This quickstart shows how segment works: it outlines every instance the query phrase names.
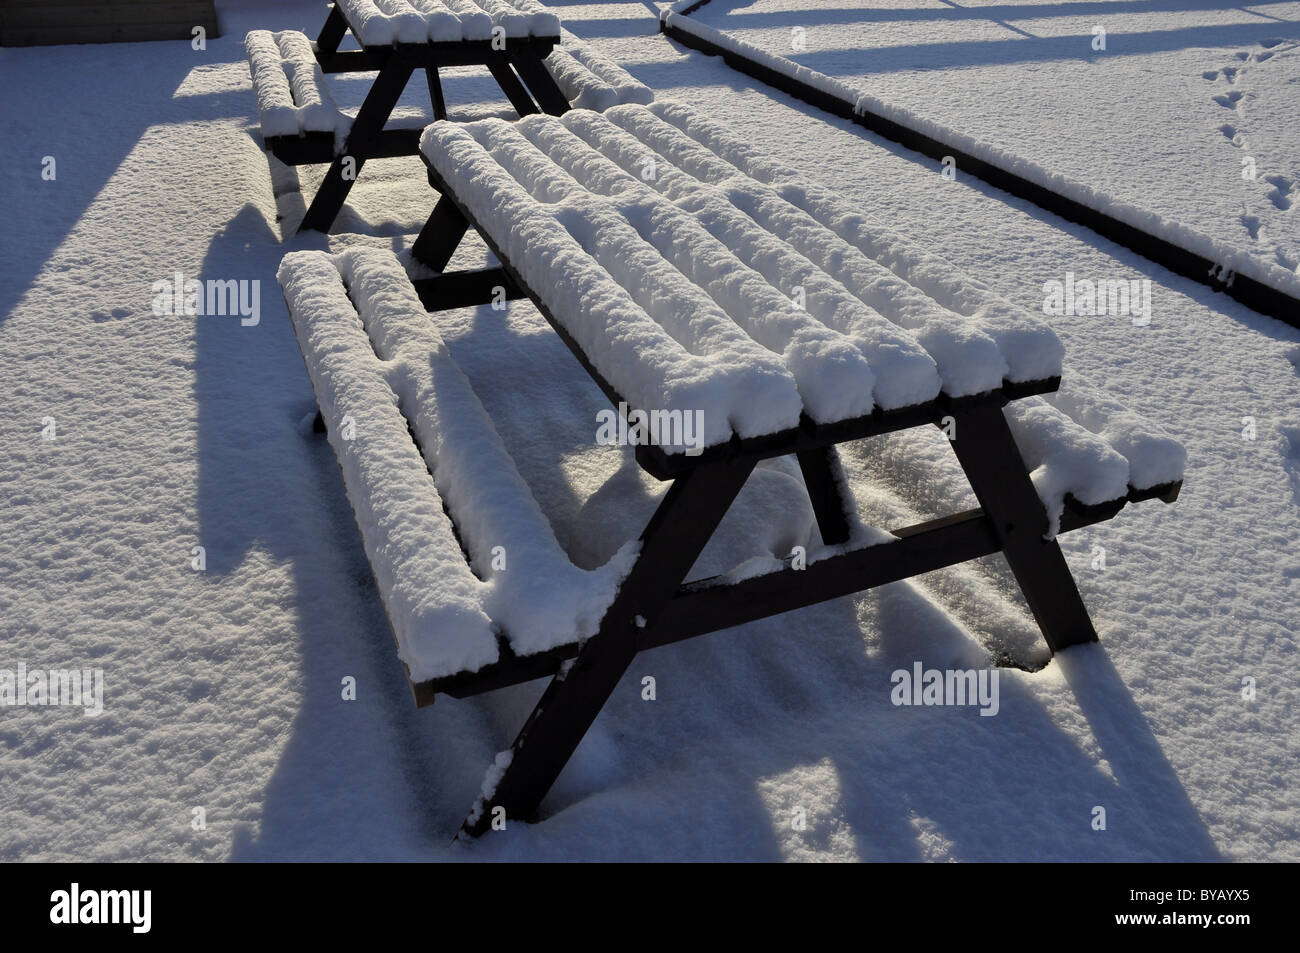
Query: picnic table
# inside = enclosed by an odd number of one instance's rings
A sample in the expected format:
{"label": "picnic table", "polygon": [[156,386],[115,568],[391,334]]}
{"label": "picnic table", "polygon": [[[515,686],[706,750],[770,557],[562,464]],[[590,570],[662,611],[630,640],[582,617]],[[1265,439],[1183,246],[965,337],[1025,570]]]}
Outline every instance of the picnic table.
{"label": "picnic table", "polygon": [[[1076,377],[1062,385],[1063,348],[1050,327],[753,148],[685,104],[659,100],[651,105],[426,127],[420,149],[440,198],[411,252],[435,274],[412,281],[391,253],[375,249],[286,255],[279,278],[418,705],[442,693],[462,697],[550,675],[552,680],[509,750],[499,757],[463,830],[479,835],[497,815],[530,818],[637,653],[1001,551],[1053,653],[1098,637],[1055,537],[1113,516],[1131,501],[1177,498],[1186,454],[1167,434]],[[597,570],[580,570],[568,559],[427,312],[489,301],[528,297],[615,407],[702,413],[702,446],[640,442],[634,456],[648,474],[672,482],[642,533]],[[930,425],[942,427],[980,506],[884,533],[861,523],[835,447],[846,441]],[[796,458],[815,514],[822,545],[745,571],[686,582],[689,572],[760,460],[789,455]],[[497,263],[471,272],[445,270],[470,227],[482,237]],[[496,547],[526,555],[498,573],[491,559]],[[344,415],[354,418],[353,436],[338,433]]]}
{"label": "picnic table", "polygon": [[[425,0],[414,5],[403,0],[335,0],[314,44],[300,32],[251,31],[246,42],[267,150],[288,165],[331,164],[298,229],[328,232],[366,160],[417,155],[421,129],[384,128],[412,76],[418,69],[425,73],[434,121],[448,118],[439,69],[470,65],[485,66],[520,116],[544,111],[558,116],[571,106],[543,61],[561,40],[560,18],[533,0],[484,0],[482,7],[466,0]],[[322,74],[373,72],[377,74],[355,118],[350,119],[336,106]],[[348,34],[355,38],[360,49],[339,49]]]}

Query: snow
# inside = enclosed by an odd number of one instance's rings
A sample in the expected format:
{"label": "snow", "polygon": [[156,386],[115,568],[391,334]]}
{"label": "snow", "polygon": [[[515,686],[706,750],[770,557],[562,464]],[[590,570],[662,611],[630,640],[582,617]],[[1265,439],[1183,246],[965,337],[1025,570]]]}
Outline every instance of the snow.
{"label": "snow", "polygon": [[[390,252],[361,248],[330,256],[309,250],[286,255],[279,274],[302,349],[402,657],[415,682],[475,670],[498,658],[493,626],[503,631],[515,653],[522,657],[592,636],[638,552],[635,542],[623,546],[600,570],[587,572],[575,567],[564,553],[469,384],[428,319],[404,269]],[[461,543],[471,556],[466,565]]]}
{"label": "snow", "polygon": [[[491,119],[461,127],[433,125],[423,134],[422,151],[618,392],[638,407],[703,411],[708,446],[730,438],[775,432],[793,426],[800,409],[817,422],[834,422],[868,414],[877,403],[889,409],[932,399],[940,387],[955,398],[999,389],[1013,362],[1022,374],[1030,366],[1038,379],[1060,375],[1060,349],[1049,329],[1028,314],[998,313],[1001,343],[982,331],[983,313],[969,320],[946,310],[900,277],[914,275],[928,287],[966,289],[947,264],[872,233],[846,208],[750,150],[685,104],[660,101],[652,107],[614,106],[605,117],[579,110],[560,119],[533,115],[514,125]],[[780,183],[838,228],[839,236],[744,174],[741,165]],[[714,370],[753,367],[753,382],[743,372],[697,386],[697,358],[702,352],[715,360]],[[632,333],[605,302],[628,294],[639,307],[627,320],[646,326]],[[658,329],[680,345],[651,351],[645,343]],[[802,407],[780,391],[792,378]],[[786,240],[795,230],[808,258]],[[780,368],[754,344],[781,356]],[[634,354],[619,348],[636,333]],[[891,269],[866,257],[868,251],[889,262]],[[582,288],[581,296],[563,295],[569,286]],[[772,388],[762,396],[741,386]],[[877,376],[887,385],[875,394]]]}
{"label": "snow", "polygon": [[534,0],[337,0],[347,20],[356,30],[363,46],[386,46],[397,43],[451,42],[492,39],[494,29],[500,29],[506,38],[558,37],[561,25],[558,16]]}
{"label": "snow", "polygon": [[755,436],[796,426],[801,405],[794,384],[777,360],[754,343],[638,234],[628,218],[647,212],[646,200],[630,199],[618,204],[574,194],[580,186],[529,145],[517,127],[555,122],[551,117],[531,116],[513,125],[495,119],[471,124],[431,124],[425,131],[420,148],[442,176],[455,183],[458,196],[603,375],[632,406],[647,410],[703,412],[705,447],[733,436]]}
{"label": "snow", "polygon": [[1043,396],[1047,402],[1062,411],[1075,422],[1102,437],[1129,462],[1128,484],[1136,490],[1150,489],[1183,479],[1187,456],[1185,448],[1156,423],[1132,413],[1098,387],[1073,374],[1057,391]]}
{"label": "snow", "polygon": [[[1120,9],[1072,10],[1062,5],[1013,0],[992,13],[930,0],[918,5],[900,0],[871,0],[841,14],[814,0],[714,0],[688,16],[666,14],[669,23],[868,112],[886,117],[1250,277],[1293,296],[1300,296],[1300,241],[1286,214],[1296,197],[1300,175],[1292,131],[1300,121],[1292,79],[1300,51],[1295,2],[1277,2],[1236,9],[1205,3],[1149,11]],[[1176,176],[1169,188],[1149,188],[1151,175]]]}
{"label": "snow", "polygon": [[335,103],[312,52],[310,40],[299,31],[279,31],[254,30],[246,34],[245,45],[263,136],[291,136],[313,131],[333,131],[341,140],[350,126],[350,119],[343,115]]}
{"label": "snow", "polygon": [[[1300,860],[1295,663],[1300,524],[1299,332],[965,176],[946,183],[932,163],[665,41],[644,3],[565,3],[567,27],[665,98],[682,101],[826,189],[1020,310],[1040,315],[1043,282],[1075,274],[1150,279],[1155,308],[1146,328],[1120,317],[1042,316],[1068,354],[1059,400],[1082,378],[1186,447],[1186,483],[1176,505],[1147,502],[1059,539],[1102,640],[1051,658],[998,556],[640,655],[542,806],[542,822],[450,843],[496,754],[508,746],[544,687],[540,682],[415,710],[333,449],[301,426],[318,407],[274,274],[288,251],[408,248],[434,202],[418,157],[368,162],[331,237],[292,234],[323,169],[270,167],[261,146],[242,36],[251,29],[318,31],[325,11],[319,3],[220,3],[223,34],[198,52],[184,42],[6,50],[0,68],[11,98],[0,119],[0,194],[10,226],[0,244],[0,620],[6,668],[103,667],[106,711],[95,719],[67,709],[5,708],[0,727],[0,855],[9,860],[772,860],[969,861]],[[465,309],[430,318],[472,386],[560,544],[576,564],[594,569],[640,532],[665,488],[637,469],[630,449],[594,445],[595,414],[609,404],[527,300],[505,310]],[[865,524],[896,528],[975,505],[943,432],[929,427],[844,446],[844,471]],[[1235,60],[1201,45],[1195,71],[1149,76],[1145,133],[1172,157],[1156,174],[1121,148],[1110,163],[1163,208],[1213,207],[1218,194],[1177,179],[1188,143],[1165,132],[1189,112],[1171,90]],[[731,567],[811,536],[805,499],[787,464],[768,477],[707,568]],[[900,667],[984,667],[1005,660],[996,718],[961,709],[892,707],[889,674]],[[152,315],[150,284],[178,270],[191,277],[262,280],[261,320]],[[924,79],[973,119],[1018,120],[1013,101],[953,70],[929,69]],[[454,120],[509,113],[509,105],[483,71],[457,68],[443,78]],[[362,102],[371,77],[329,77],[345,112]],[[428,122],[427,91],[414,81],[399,107],[402,122]],[[1074,127],[1088,132],[1109,113],[1079,97]],[[482,267],[490,256],[472,236],[450,267]],[[1295,153],[1294,123],[1272,126],[1278,151]],[[1116,446],[1115,412],[1084,424]],[[1291,7],[1267,4],[1276,32],[1293,28]],[[1293,78],[1281,53],[1254,70]],[[1108,831],[1090,829],[1096,805],[1107,807]],[[44,155],[57,159],[57,180],[39,178]],[[641,700],[643,677],[656,677],[658,700]],[[356,679],[356,701],[339,697],[343,677]],[[206,831],[192,829],[193,807],[206,807]],[[806,808],[807,830],[791,828],[794,809]],[[57,439],[40,439],[44,417],[56,422]],[[1041,61],[1043,84],[1064,61]],[[201,544],[207,569],[190,568]]]}
{"label": "snow", "polygon": [[1057,536],[1067,494],[1088,507],[1123,499],[1127,496],[1129,467],[1127,459],[1103,440],[1040,398],[1030,398],[1010,403],[1004,412],[1035,487],[1047,510],[1049,519],[1048,539]]}
{"label": "snow", "polygon": [[653,92],[616,63],[567,31],[563,31],[560,45],[554,48],[544,62],[561,91],[574,107],[601,111],[622,103],[648,103],[653,100]]}

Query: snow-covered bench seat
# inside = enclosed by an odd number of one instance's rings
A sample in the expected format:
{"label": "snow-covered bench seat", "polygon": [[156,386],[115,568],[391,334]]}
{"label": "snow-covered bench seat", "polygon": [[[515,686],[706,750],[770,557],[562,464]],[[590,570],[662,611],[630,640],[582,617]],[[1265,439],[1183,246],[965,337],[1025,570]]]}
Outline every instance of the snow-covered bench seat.
{"label": "snow-covered bench seat", "polygon": [[403,661],[414,685],[498,663],[503,653],[525,656],[573,644],[594,633],[636,551],[629,545],[600,570],[586,571],[575,567],[563,552],[472,388],[430,320],[404,270],[390,252],[356,248],[334,255],[308,250],[285,255],[278,274],[319,405]]}
{"label": "snow-covered bench seat", "polygon": [[[302,32],[255,30],[246,35],[245,46],[263,139],[269,150],[288,164],[328,162],[342,150],[353,118],[338,107],[318,62],[311,41]],[[562,47],[556,46],[541,62],[571,107],[601,110],[623,103],[650,103],[655,94],[619,65],[573,35],[565,32]],[[404,143],[396,152],[414,155],[418,144],[418,130],[392,130],[389,136]]]}
{"label": "snow-covered bench seat", "polygon": [[274,151],[280,140],[293,140],[316,134],[329,144],[331,157],[335,143],[342,143],[351,121],[337,106],[315,57],[310,39],[302,32],[254,30],[245,35],[245,46],[262,133],[268,147]]}
{"label": "snow-covered bench seat", "polygon": [[544,61],[544,65],[573,108],[601,111],[620,104],[647,104],[654,100],[654,92],[635,78],[611,59],[567,31],[563,31],[561,45],[555,47]]}
{"label": "snow-covered bench seat", "polygon": [[[792,431],[807,423],[821,427],[994,392],[1043,397],[1011,405],[1007,413],[1054,526],[1068,500],[1090,508],[1169,491],[1182,478],[1183,451],[1159,426],[1140,420],[1072,374],[1067,389],[1054,395],[1062,375],[1063,346],[1047,324],[840,201],[830,190],[782,167],[683,103],[664,102],[503,121],[432,125],[425,130],[421,150],[434,178],[575,342],[611,389],[635,408],[702,412],[706,448]],[[659,469],[671,473],[682,448],[667,446]]]}

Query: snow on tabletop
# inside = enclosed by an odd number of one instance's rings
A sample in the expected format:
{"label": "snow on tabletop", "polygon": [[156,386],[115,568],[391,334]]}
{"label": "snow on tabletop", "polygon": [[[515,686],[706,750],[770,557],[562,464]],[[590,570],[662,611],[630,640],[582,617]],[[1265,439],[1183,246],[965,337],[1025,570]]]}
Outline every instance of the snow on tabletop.
{"label": "snow on tabletop", "polygon": [[[733,207],[721,191],[701,183],[681,191],[675,204],[656,190],[681,179],[670,155],[657,156],[640,125],[648,122],[664,133],[674,131],[640,106],[622,106],[610,111],[621,118],[617,126],[586,110],[573,110],[561,119],[533,115],[514,125],[496,121],[426,129],[421,148],[586,352],[600,372],[637,408],[702,410],[708,446],[731,437],[769,433],[792,425],[801,409],[819,423],[867,414],[877,403],[876,378],[882,378],[882,406],[895,407],[930,399],[937,393],[940,373],[954,397],[998,388],[1008,368],[993,340],[968,321],[944,318],[936,306],[910,330],[893,323],[844,288],[778,236]],[[686,392],[678,381],[691,380],[696,353],[712,360],[710,375],[728,374],[730,387]],[[639,361],[614,352],[634,327],[639,341],[662,341],[659,349],[638,346]],[[799,403],[785,394],[753,402],[754,387],[780,388],[793,379]],[[622,307],[604,308],[599,302],[620,300]],[[572,288],[590,289],[586,295],[564,294]]]}
{"label": "snow on tabletop", "polygon": [[336,0],[364,46],[384,46],[400,43],[450,42],[492,39],[494,30],[500,29],[507,38],[559,37],[560,21],[558,16],[534,0]]}
{"label": "snow on tabletop", "polygon": [[[636,544],[625,545],[602,569],[586,572],[575,567],[561,549],[473,391],[428,319],[403,269],[390,252],[362,248],[339,253],[299,252],[286,255],[280,275],[305,357],[390,618],[412,678],[420,680],[478,668],[497,657],[492,623],[504,630],[517,654],[531,654],[591,636],[635,557]],[[444,502],[479,578],[465,562]],[[343,436],[343,417],[352,417],[352,437]]]}
{"label": "snow on tabletop", "polygon": [[[514,127],[544,117],[529,117],[513,125],[495,119],[471,124],[432,123],[424,132],[421,148],[478,222],[571,335],[595,367],[632,406],[648,410],[702,412],[704,445],[725,441],[733,435],[756,436],[796,426],[802,405],[795,385],[777,359],[748,338],[701,291],[690,284],[639,236],[620,211],[637,212],[636,200],[620,203],[566,194],[578,186],[538,152]],[[527,189],[502,163],[519,172],[528,168]],[[479,139],[494,142],[491,153]]]}
{"label": "snow on tabletop", "polygon": [[[956,397],[999,387],[1003,377],[1016,383],[1062,376],[1064,346],[1046,323],[995,294],[982,282],[961,273],[949,263],[847,205],[828,188],[812,183],[683,103],[661,99],[646,109],[619,106],[596,118],[576,111],[562,121],[624,168],[633,172],[649,148],[662,159],[652,185],[697,218],[736,249],[755,222],[787,246],[784,257],[774,242],[748,259],[776,286],[804,286],[810,312],[834,327],[834,313],[846,313],[836,295],[852,297],[907,331],[937,365],[946,391]],[[1141,489],[1182,479],[1185,452],[1175,440],[1076,376],[1053,403],[1083,427],[1104,437],[1130,462],[1132,486]],[[926,399],[904,385],[885,396],[877,384],[877,402],[889,408]],[[1050,482],[1039,485],[1051,510],[1070,490]],[[871,359],[878,378],[882,367],[897,370],[903,362],[894,340],[893,360]],[[1079,500],[1109,492],[1106,480],[1079,487]],[[608,121],[629,134],[624,140],[602,128]],[[901,382],[919,382],[919,373],[899,374]],[[1058,428],[1052,431],[1065,440],[1069,431]]]}
{"label": "snow on tabletop", "polygon": [[[847,205],[830,189],[817,184],[742,140],[722,124],[706,117],[682,102],[659,100],[648,107],[653,114],[717,158],[704,164],[695,156],[695,174],[712,183],[727,182],[737,170],[776,193],[791,209],[769,199],[765,205],[755,204],[754,196],[764,192],[758,184],[743,182],[743,201],[778,228],[802,227],[791,236],[809,235],[813,220],[862,254],[851,258],[855,266],[840,278],[852,291],[899,323],[926,321],[926,315],[969,317],[981,333],[996,342],[1011,382],[1022,382],[1060,376],[1064,347],[1047,324],[991,294],[985,286],[937,256],[920,249],[893,230],[877,223],[865,212]],[[608,116],[613,122],[648,124],[630,109],[614,110]],[[653,140],[657,147],[685,152],[690,146],[659,133]],[[824,258],[828,268],[840,267],[844,249],[837,245]],[[971,393],[956,382],[950,394]],[[797,210],[806,213],[807,219],[790,215]]]}
{"label": "snow on tabletop", "polygon": [[330,131],[341,137],[351,123],[336,105],[313,53],[309,39],[300,32],[255,30],[246,34],[245,46],[263,137],[295,136],[305,132]]}

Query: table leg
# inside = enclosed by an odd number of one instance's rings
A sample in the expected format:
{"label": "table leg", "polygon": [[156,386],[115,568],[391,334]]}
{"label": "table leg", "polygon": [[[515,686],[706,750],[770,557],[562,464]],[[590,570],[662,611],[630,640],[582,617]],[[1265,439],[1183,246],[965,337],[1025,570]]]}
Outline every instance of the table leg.
{"label": "table leg", "polygon": [[637,616],[651,621],[674,595],[752,471],[754,461],[734,460],[705,465],[688,472],[673,483],[641,536],[641,553],[594,636],[584,644],[570,668],[551,682],[512,746],[512,757],[492,796],[465,822],[463,831],[476,836],[490,828],[496,808],[504,808],[505,818],[529,821],[636,655]]}
{"label": "table leg", "polygon": [[447,111],[437,65],[427,65],[425,69],[426,76],[431,102],[433,114],[435,121],[447,119]]}
{"label": "table leg", "polygon": [[412,255],[416,260],[438,272],[444,271],[460,242],[468,229],[468,222],[448,197],[440,196],[433,211],[423,227],[412,247]]}
{"label": "table leg", "polygon": [[836,447],[831,445],[797,453],[797,457],[824,544],[833,545],[847,542],[850,535],[849,513],[852,501],[844,499],[842,492],[842,466]]}
{"label": "table leg", "polygon": [[506,56],[497,55],[489,59],[486,64],[491,74],[521,117],[540,112],[524,86],[513,71]]}
{"label": "table leg", "polygon": [[298,230],[315,230],[327,233],[332,225],[364,163],[371,144],[382,130],[392,110],[400,98],[415,66],[406,59],[393,56],[382,67],[354,121],[341,154],[332,163]]}
{"label": "table leg", "polygon": [[531,93],[536,99],[542,110],[551,115],[562,115],[571,108],[569,102],[561,91],[535,51],[526,47],[512,50],[508,56]]}
{"label": "table leg", "polygon": [[998,537],[1003,553],[1046,640],[1053,653],[1069,646],[1098,640],[1096,632],[1057,541],[1043,539],[1049,523],[1046,511],[1032,483],[1001,408],[992,404],[957,413],[952,445],[983,511],[987,514]]}
{"label": "table leg", "polygon": [[337,3],[333,5],[317,38],[317,52],[327,54],[336,52],[340,43],[347,31],[348,26]]}

